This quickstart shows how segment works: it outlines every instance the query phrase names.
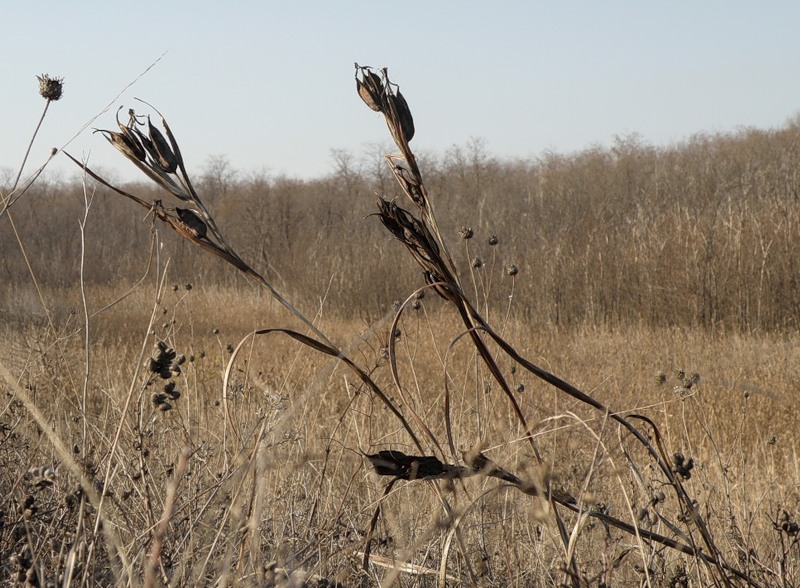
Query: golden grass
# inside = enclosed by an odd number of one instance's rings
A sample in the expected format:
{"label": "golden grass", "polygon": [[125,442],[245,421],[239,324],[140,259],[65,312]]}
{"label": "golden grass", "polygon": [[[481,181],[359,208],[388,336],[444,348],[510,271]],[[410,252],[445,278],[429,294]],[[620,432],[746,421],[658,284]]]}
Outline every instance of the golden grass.
{"label": "golden grass", "polygon": [[[230,404],[228,421],[221,404],[224,369],[232,348],[254,328],[283,322],[273,306],[256,291],[166,289],[152,336],[147,331],[153,288],[142,288],[92,321],[92,383],[85,441],[80,404],[82,337],[77,334],[48,347],[42,329],[7,322],[4,341],[13,341],[19,367],[23,345],[37,342],[49,352],[31,354],[29,367],[17,372],[58,435],[95,477],[102,477],[115,426],[124,422],[109,484],[115,500],[105,507],[108,524],[114,523],[134,575],[148,558],[146,537],[165,507],[172,472],[186,448],[190,448],[189,475],[180,481],[174,495],[177,518],[163,539],[169,568],[161,558],[163,576],[190,583],[225,577],[234,584],[251,585],[274,560],[276,569],[300,569],[352,585],[360,579],[359,558],[371,512],[381,495],[382,480],[370,473],[361,453],[391,448],[414,452],[397,421],[349,375],[326,358],[275,335],[255,340],[239,357],[227,393]],[[750,546],[762,557],[777,535],[771,523],[797,503],[800,471],[793,440],[797,424],[789,399],[798,391],[792,376],[800,366],[789,340],[776,337],[711,336],[676,329],[662,332],[633,328],[623,331],[531,331],[513,317],[506,325],[506,337],[525,353],[555,374],[569,374],[570,380],[617,411],[646,414],[661,426],[669,450],[692,456],[697,465],[687,485],[715,526],[717,542],[734,554],[740,545]],[[446,351],[462,329],[440,300],[427,300],[401,323],[399,354],[408,399],[441,439],[445,360],[451,377],[453,427],[460,451],[482,442],[487,456],[523,476],[540,477],[518,424],[465,345]],[[463,549],[453,546],[447,574],[468,577],[467,564],[483,581],[518,586],[557,583],[561,559],[546,502],[516,492],[489,478],[474,478],[443,489],[460,515]],[[536,437],[555,484],[574,495],[621,508],[620,493],[628,495],[634,514],[616,511],[618,517],[632,520],[648,505],[651,475],[642,471],[643,487],[627,466],[615,426],[517,371],[520,403],[535,425]],[[50,537],[66,543],[75,530],[75,479],[63,464],[53,485],[40,486],[25,472],[30,465],[60,464],[62,458],[46,443],[37,442],[37,427],[9,401],[2,421],[17,438],[2,445],[7,520],[27,520],[19,509],[29,498],[38,509],[28,519],[31,541],[16,544],[5,534],[5,548],[31,552],[44,570],[65,569],[41,542]],[[398,573],[408,581],[419,582],[439,566],[446,531],[432,486],[422,483],[398,484],[384,501],[374,549],[381,563],[393,558],[420,567],[417,574]],[[161,414],[150,405],[146,374],[132,382],[140,395],[128,417],[120,416],[142,342],[165,339],[190,358],[176,384],[183,394],[171,412]],[[591,520],[583,522],[574,547],[586,577],[602,573],[628,583],[642,578],[642,555],[627,555],[629,541]],[[388,325],[350,352],[373,369],[373,379],[392,388],[384,354]],[[654,585],[679,578],[683,561],[694,578],[691,559],[644,548]],[[364,330],[364,325],[323,318],[324,329],[339,334],[343,348]],[[687,396],[673,390],[676,369],[701,373],[702,381]],[[108,564],[98,559],[91,568],[90,584],[110,578]],[[661,507],[664,516],[676,516],[668,495]],[[114,296],[112,292],[95,292],[98,306]],[[670,375],[665,385],[654,381],[659,369]],[[378,566],[374,578],[398,571]],[[614,556],[623,558],[618,568],[610,566]]]}

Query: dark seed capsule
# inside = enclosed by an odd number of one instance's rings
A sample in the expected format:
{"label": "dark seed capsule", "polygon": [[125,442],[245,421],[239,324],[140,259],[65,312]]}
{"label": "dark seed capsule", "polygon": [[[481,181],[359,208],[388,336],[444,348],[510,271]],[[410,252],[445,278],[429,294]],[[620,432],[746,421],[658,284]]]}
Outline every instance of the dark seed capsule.
{"label": "dark seed capsule", "polygon": [[158,128],[152,125],[150,118],[148,116],[148,129],[150,141],[155,155],[154,159],[161,169],[167,173],[174,173],[178,165],[178,159],[165,138]]}
{"label": "dark seed capsule", "polygon": [[409,107],[401,92],[398,90],[396,95],[390,97],[398,117],[403,135],[406,141],[410,142],[415,133],[415,129],[412,115]]}

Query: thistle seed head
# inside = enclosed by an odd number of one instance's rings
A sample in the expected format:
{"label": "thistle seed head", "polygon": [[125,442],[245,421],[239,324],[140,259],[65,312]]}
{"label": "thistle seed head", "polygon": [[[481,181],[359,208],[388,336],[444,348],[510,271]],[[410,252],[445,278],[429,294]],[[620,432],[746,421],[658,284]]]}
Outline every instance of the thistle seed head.
{"label": "thistle seed head", "polygon": [[39,82],[39,92],[42,97],[49,101],[57,101],[63,96],[63,78],[56,77],[52,77],[47,74],[43,74],[36,77]]}

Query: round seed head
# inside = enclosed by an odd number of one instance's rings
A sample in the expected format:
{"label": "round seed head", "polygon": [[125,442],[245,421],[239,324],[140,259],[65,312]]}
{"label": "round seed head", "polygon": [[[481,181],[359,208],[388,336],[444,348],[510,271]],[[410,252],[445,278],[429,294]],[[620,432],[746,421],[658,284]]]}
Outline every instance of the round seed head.
{"label": "round seed head", "polygon": [[478,269],[482,268],[484,264],[482,259],[478,257],[477,257],[472,260],[471,264],[473,268]]}
{"label": "round seed head", "polygon": [[459,234],[461,238],[466,240],[470,239],[474,236],[474,232],[472,228],[464,226],[459,229]]}
{"label": "round seed head", "polygon": [[495,246],[499,243],[499,239],[496,234],[492,234],[489,238],[487,243],[491,246]]}
{"label": "round seed head", "polygon": [[39,92],[42,97],[49,101],[57,101],[63,96],[63,78],[52,77],[47,74],[43,74],[37,77],[39,82]]}
{"label": "round seed head", "polygon": [[507,275],[512,277],[517,275],[519,271],[516,265],[512,264],[507,266],[506,271]]}

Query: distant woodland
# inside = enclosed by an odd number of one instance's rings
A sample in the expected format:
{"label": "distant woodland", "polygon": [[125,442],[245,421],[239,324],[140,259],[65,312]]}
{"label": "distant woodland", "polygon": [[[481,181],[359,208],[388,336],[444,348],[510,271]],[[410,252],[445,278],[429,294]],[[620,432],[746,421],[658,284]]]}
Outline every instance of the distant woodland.
{"label": "distant woodland", "polygon": [[[725,332],[792,332],[800,326],[800,122],[800,118],[774,130],[744,129],[732,134],[699,135],[670,147],[653,147],[636,136],[619,137],[611,147],[595,147],[573,154],[545,154],[533,160],[501,160],[492,156],[481,139],[420,159],[421,168],[452,253],[476,302],[502,313],[513,294],[512,312],[530,324],[563,327],[675,326]],[[230,243],[295,302],[313,309],[324,300],[326,312],[370,318],[424,284],[421,272],[371,214],[378,197],[398,198],[395,183],[376,148],[372,154],[332,150],[332,174],[313,180],[241,173],[223,156],[196,163],[195,183]],[[144,272],[151,249],[153,221],[144,210],[93,181],[57,183],[43,179],[10,209],[35,275],[43,288],[70,289],[80,283],[80,220],[84,216],[84,188],[91,200],[86,229],[85,279],[88,284],[131,284]],[[163,226],[155,226],[164,245],[160,256],[172,258],[169,280],[182,284],[252,287],[228,266],[196,250]],[[7,218],[0,225],[0,312],[12,295],[32,288],[31,276]],[[146,200],[163,199],[166,207],[176,205],[145,182],[123,186]],[[473,238],[464,240],[462,228],[472,228]]]}

